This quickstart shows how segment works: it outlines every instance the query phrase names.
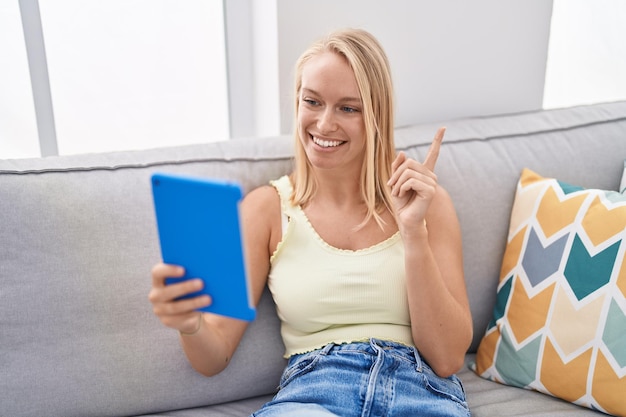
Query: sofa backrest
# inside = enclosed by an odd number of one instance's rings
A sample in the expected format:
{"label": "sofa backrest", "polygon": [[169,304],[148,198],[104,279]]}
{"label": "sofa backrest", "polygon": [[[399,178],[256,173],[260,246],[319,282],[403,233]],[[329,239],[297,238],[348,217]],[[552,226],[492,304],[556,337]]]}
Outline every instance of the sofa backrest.
{"label": "sofa backrest", "polygon": [[179,345],[177,333],[164,327],[152,313],[147,297],[151,286],[150,267],[161,260],[150,188],[150,177],[153,172],[172,172],[217,178],[236,178],[247,191],[291,170],[291,138],[281,137],[155,150],[0,162],[0,416],[121,416],[192,407],[270,393],[275,390],[284,362],[278,322],[271,298],[266,293],[259,308],[260,319],[252,324],[232,364],[224,373],[210,379],[199,375],[190,368]]}
{"label": "sofa backrest", "polygon": [[[155,172],[174,172],[238,180],[247,191],[292,170],[292,139],[288,137],[262,138],[153,150],[21,160],[0,160],[0,388],[0,415],[116,416],[140,414],[219,403],[274,392],[284,363],[278,323],[270,296],[266,292],[259,307],[259,318],[252,324],[228,370],[213,378],[203,378],[190,368],[178,344],[176,333],[158,323],[146,298],[150,288],[150,267],[160,259],[150,191],[150,175]],[[617,190],[626,154],[626,101],[558,110],[444,122],[448,129],[436,169],[440,182],[448,189],[456,205],[463,233],[466,280],[474,319],[474,341],[471,350],[475,350],[490,318],[508,229],[509,215],[519,175],[523,167],[581,186]],[[396,145],[414,158],[423,159],[439,123],[397,128]]]}

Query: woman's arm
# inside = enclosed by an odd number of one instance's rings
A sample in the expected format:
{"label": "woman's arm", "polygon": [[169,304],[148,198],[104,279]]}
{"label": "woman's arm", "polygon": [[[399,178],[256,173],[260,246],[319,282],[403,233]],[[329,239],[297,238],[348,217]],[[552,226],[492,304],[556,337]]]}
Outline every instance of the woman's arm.
{"label": "woman's arm", "polygon": [[[211,304],[210,297],[202,296],[185,300],[175,300],[182,295],[198,291],[202,285],[202,280],[191,280],[183,283],[166,286],[164,282],[166,277],[182,276],[183,271],[180,267],[158,263],[152,270],[153,286],[149,296],[154,312],[164,325],[179,330],[182,347],[192,367],[200,373],[207,376],[215,375],[224,370],[229,363],[247,327],[248,322],[208,313],[199,313],[194,309]],[[258,305],[266,283],[270,265],[269,259],[280,238],[280,205],[278,195],[273,187],[265,186],[250,192],[241,203],[240,212],[247,271],[254,304]]]}
{"label": "woman's arm", "polygon": [[392,169],[393,173],[389,183],[391,187],[396,220],[404,243],[405,255],[406,282],[413,338],[417,348],[436,373],[442,376],[450,376],[462,367],[465,353],[471,342],[473,332],[471,315],[464,278],[460,227],[452,201],[448,193],[438,184],[434,169],[445,129],[441,128],[437,133],[430,150],[423,164],[409,158],[401,152],[393,163]]}
{"label": "woman's arm", "polygon": [[419,351],[437,374],[441,376],[448,376],[458,371],[463,365],[465,354],[472,340],[473,331],[471,315],[464,278],[460,226],[451,200],[447,192],[438,186],[426,218],[426,226],[423,222],[410,233],[404,234],[406,278],[409,306],[414,341]]}

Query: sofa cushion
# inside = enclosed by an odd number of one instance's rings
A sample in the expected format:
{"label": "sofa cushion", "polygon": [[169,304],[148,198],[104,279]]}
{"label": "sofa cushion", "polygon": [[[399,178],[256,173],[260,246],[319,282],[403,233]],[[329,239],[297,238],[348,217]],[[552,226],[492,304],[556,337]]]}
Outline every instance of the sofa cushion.
{"label": "sofa cushion", "polygon": [[626,244],[626,197],[614,191],[581,188],[550,178],[545,178],[525,168],[519,181],[511,215],[508,240],[502,264],[496,304],[491,322],[478,350],[474,370],[482,377],[510,385],[537,390],[588,407],[619,415],[626,415],[626,403],[622,400],[626,387],[626,264],[623,257]]}
{"label": "sofa cushion", "polygon": [[622,194],[626,194],[626,159],[624,162],[624,169],[620,185],[620,191]]}
{"label": "sofa cushion", "polygon": [[291,170],[291,140],[287,138],[265,138],[156,150],[0,162],[0,416],[111,416],[134,415],[220,403],[274,392],[284,365],[284,349],[271,296],[266,292],[258,309],[258,320],[252,323],[227,370],[212,378],[203,377],[191,369],[178,342],[177,332],[162,325],[152,312],[147,298],[151,283],[150,269],[160,258],[150,186],[151,173],[158,171],[237,180],[247,191]]}

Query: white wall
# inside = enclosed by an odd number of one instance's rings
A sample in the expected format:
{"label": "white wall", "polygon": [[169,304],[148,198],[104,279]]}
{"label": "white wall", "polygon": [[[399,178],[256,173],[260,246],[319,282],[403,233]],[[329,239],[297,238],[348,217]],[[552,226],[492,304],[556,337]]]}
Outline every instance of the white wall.
{"label": "white wall", "polygon": [[258,136],[271,136],[280,133],[279,72],[277,6],[276,0],[223,0],[225,12],[226,42],[226,51],[228,66],[229,113],[230,133],[232,138]]}
{"label": "white wall", "polygon": [[305,0],[265,0],[260,2],[276,3],[278,22],[279,96],[281,112],[281,133],[290,133],[292,129],[293,67],[298,56],[313,40],[333,29],[349,26],[364,28],[379,38],[389,57],[393,72],[397,103],[396,122],[398,126],[412,123],[478,115],[492,114],[540,109],[542,104],[552,5],[552,0],[397,0],[391,1],[369,0],[318,0],[313,2]]}
{"label": "white wall", "polygon": [[626,100],[626,2],[622,0],[554,0],[554,10],[551,27],[549,54],[547,65],[544,99],[544,108],[551,108],[594,103],[601,101]]}

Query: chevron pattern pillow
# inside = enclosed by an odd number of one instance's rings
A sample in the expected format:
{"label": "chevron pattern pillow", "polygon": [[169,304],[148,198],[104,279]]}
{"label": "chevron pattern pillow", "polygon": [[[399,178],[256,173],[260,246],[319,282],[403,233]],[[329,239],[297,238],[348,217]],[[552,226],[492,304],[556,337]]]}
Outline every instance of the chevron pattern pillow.
{"label": "chevron pattern pillow", "polygon": [[496,304],[492,319],[478,349],[472,369],[482,377],[505,384],[539,391],[585,407],[620,416],[626,416],[626,270],[626,196],[616,192],[581,188],[539,175],[525,168],[518,184],[511,217],[508,240],[502,264]]}

